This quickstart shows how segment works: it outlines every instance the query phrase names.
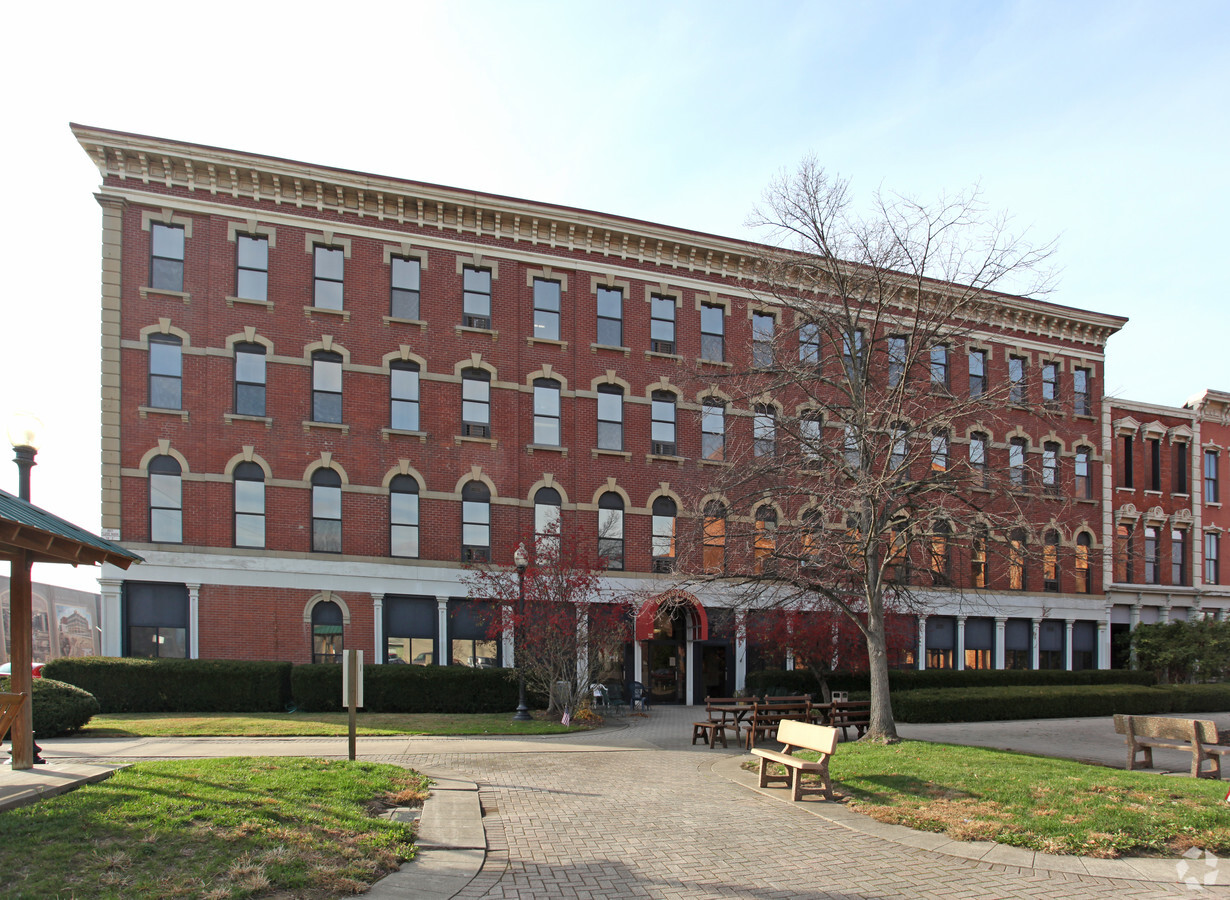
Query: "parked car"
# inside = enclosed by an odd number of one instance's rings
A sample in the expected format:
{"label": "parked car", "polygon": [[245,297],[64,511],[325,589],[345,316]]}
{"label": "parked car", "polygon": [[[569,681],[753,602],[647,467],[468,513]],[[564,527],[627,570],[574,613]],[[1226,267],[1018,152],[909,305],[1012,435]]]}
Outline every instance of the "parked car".
{"label": "parked car", "polygon": [[[33,677],[42,677],[42,672],[46,663],[34,662],[31,664]],[[7,662],[0,665],[0,677],[7,677],[12,675],[12,662]]]}

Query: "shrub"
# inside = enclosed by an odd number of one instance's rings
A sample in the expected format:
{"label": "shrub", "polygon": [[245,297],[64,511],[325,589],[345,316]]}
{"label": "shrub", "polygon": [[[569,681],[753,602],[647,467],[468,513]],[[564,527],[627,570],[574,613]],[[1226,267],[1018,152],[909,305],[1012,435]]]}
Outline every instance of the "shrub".
{"label": "shrub", "polygon": [[[364,710],[370,712],[428,713],[479,713],[512,711],[517,705],[517,687],[510,670],[475,668],[459,666],[375,665],[364,667]],[[306,711],[342,711],[342,667],[335,664],[307,664],[295,666],[291,674],[292,694],[297,707]]]}
{"label": "shrub", "polygon": [[[48,738],[75,733],[87,724],[92,716],[100,712],[98,700],[89,693],[71,684],[43,677],[32,680],[31,708],[33,731],[36,738]],[[11,692],[11,679],[3,676],[0,680],[0,692]]]}
{"label": "shrub", "polygon": [[102,712],[245,712],[284,711],[290,698],[290,663],[263,661],[148,659],[84,657],[54,659],[47,664],[43,674],[80,687],[97,697]]}
{"label": "shrub", "polygon": [[1227,676],[1230,672],[1230,623],[1202,619],[1137,626],[1131,633],[1131,645],[1140,668],[1153,672],[1161,682],[1203,681]]}
{"label": "shrub", "polygon": [[[934,688],[963,688],[1020,685],[1082,685],[1119,684],[1152,685],[1155,679],[1152,672],[1120,670],[1003,670],[981,669],[957,670],[943,669],[915,670],[902,669],[889,671],[890,688],[893,692]],[[809,670],[768,670],[747,674],[746,681],[748,692],[762,696],[766,694],[806,694],[819,695],[819,685]],[[825,679],[830,689],[852,692],[869,692],[870,680],[868,673],[834,672]]]}
{"label": "shrub", "polygon": [[1135,714],[1184,714],[1230,710],[1230,685],[1166,686],[1123,685],[1032,685],[951,689],[930,689],[896,692],[891,696],[896,721],[911,723],[970,722],[1003,720],[1109,716],[1116,713]]}

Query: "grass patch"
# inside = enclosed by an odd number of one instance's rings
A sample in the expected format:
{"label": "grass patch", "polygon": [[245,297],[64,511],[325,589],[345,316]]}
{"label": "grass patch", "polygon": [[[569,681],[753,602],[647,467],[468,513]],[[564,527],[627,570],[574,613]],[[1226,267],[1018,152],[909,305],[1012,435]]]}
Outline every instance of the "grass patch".
{"label": "grass patch", "polygon": [[[850,807],[881,821],[944,834],[958,841],[987,840],[1048,853],[1111,857],[1126,855],[1178,856],[1194,846],[1222,855],[1230,852],[1230,806],[1224,802],[1225,782],[1120,770],[1070,761],[971,747],[907,741],[889,745],[860,742],[840,745],[830,764],[835,787]],[[800,751],[798,756],[815,759],[816,754]]]}
{"label": "grass patch", "polygon": [[[79,734],[88,737],[253,736],[346,736],[348,732],[348,713],[246,713],[188,714],[140,713],[96,715]],[[535,735],[568,733],[584,729],[579,726],[564,726],[554,719],[535,719],[530,722],[513,722],[511,713],[487,714],[438,714],[358,713],[356,719],[356,733],[365,736],[398,735]]]}
{"label": "grass patch", "polygon": [[380,807],[411,804],[427,795],[425,777],[394,765],[301,758],[232,758],[141,763],[97,784],[0,814],[0,872],[4,872],[6,897],[23,898],[87,896],[101,898],[166,897],[222,900],[281,892],[311,900],[357,892],[413,855],[413,827],[373,817]]}

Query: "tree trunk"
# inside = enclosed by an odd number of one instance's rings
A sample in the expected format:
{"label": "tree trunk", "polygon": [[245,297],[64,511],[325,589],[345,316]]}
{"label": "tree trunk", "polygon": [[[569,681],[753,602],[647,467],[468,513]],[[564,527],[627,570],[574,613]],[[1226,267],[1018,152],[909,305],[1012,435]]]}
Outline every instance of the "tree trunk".
{"label": "tree trunk", "polygon": [[891,703],[886,635],[881,616],[881,621],[869,620],[866,633],[870,670],[871,704],[869,727],[864,739],[886,743],[898,741]]}

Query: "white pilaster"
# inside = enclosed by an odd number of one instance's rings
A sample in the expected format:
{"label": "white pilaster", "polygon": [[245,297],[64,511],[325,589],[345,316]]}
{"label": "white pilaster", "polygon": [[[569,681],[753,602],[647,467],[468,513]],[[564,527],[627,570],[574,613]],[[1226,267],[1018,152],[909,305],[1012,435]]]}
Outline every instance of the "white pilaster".
{"label": "white pilaster", "polygon": [[1040,649],[1039,645],[1040,629],[1040,620],[1035,618],[1031,620],[1031,668],[1036,671],[1039,667],[1040,659]]}
{"label": "white pilaster", "polygon": [[1005,668],[1005,643],[1006,617],[1000,616],[995,617],[994,662],[993,664],[996,669],[1001,670]]}
{"label": "white pilaster", "polygon": [[735,643],[735,691],[740,691],[746,688],[746,667],[747,663],[746,654],[746,615],[744,611],[738,610],[735,615],[735,626],[736,630]]}
{"label": "white pilaster", "polygon": [[374,631],[373,635],[374,645],[372,660],[373,664],[385,662],[387,650],[385,644],[383,622],[383,593],[371,593],[373,604],[373,625]]}
{"label": "white pilaster", "polygon": [[918,648],[917,652],[918,664],[918,670],[926,670],[926,616],[918,615]]}
{"label": "white pilaster", "polygon": [[193,659],[199,658],[199,598],[200,584],[187,584],[189,604],[188,619],[188,631],[189,637],[188,658]]}
{"label": "white pilaster", "polygon": [[1074,620],[1069,618],[1065,620],[1065,670],[1071,671],[1073,667],[1073,653],[1072,640],[1074,624]]}
{"label": "white pilaster", "polygon": [[449,596],[437,596],[437,603],[438,620],[437,627],[436,656],[436,665],[447,665],[451,663],[451,655],[449,650],[448,633],[448,606]]}
{"label": "white pilaster", "polygon": [[101,596],[100,613],[101,642],[100,651],[103,656],[118,657],[122,655],[122,611],[121,596],[122,580],[99,580]]}
{"label": "white pilaster", "polygon": [[964,660],[965,628],[966,619],[965,615],[956,617],[956,627],[954,668],[958,670],[965,670]]}

